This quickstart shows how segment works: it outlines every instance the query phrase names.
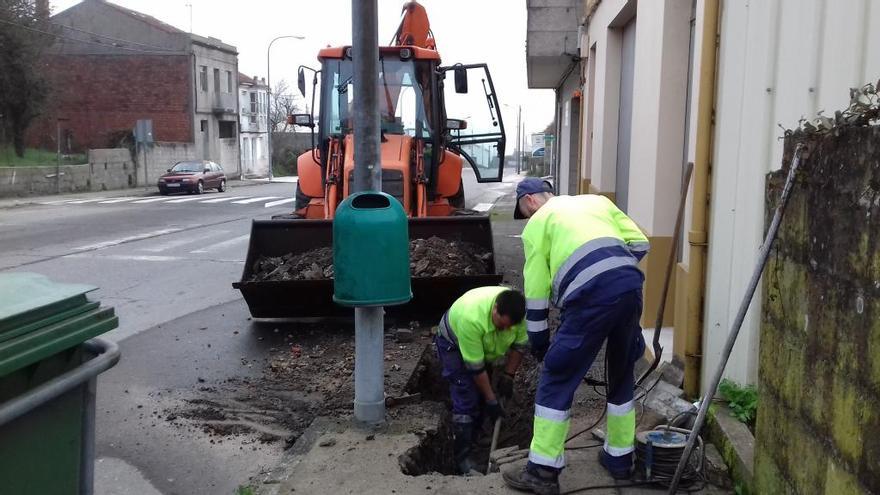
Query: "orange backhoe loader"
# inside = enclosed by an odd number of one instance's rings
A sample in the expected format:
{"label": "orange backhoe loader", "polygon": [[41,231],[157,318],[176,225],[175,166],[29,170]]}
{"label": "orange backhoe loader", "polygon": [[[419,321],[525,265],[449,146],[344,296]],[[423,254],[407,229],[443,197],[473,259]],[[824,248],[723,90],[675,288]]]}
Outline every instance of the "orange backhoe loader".
{"label": "orange backhoe loader", "polygon": [[[464,215],[464,163],[474,172],[476,182],[500,182],[503,174],[505,135],[494,86],[486,64],[442,66],[425,8],[413,1],[404,5],[402,21],[390,46],[379,47],[382,191],[398,199],[409,216],[410,239],[436,236],[449,241],[467,241],[493,254],[487,275],[412,278],[413,300],[403,307],[388,308],[417,316],[442,312],[463,292],[473,287],[500,283],[501,277],[495,273],[490,219],[483,215]],[[323,48],[319,53],[320,70],[299,67],[298,89],[306,96],[306,71],[312,72],[312,114],[290,115],[290,123],[311,128],[313,148],[297,158],[298,180],[294,213],[253,223],[249,249],[242,280],[232,285],[242,291],[254,318],[327,316],[351,311],[332,304],[332,280],[250,281],[254,263],[259,257],[299,253],[332,244],[332,221],[338,204],[351,193],[354,171],[354,150],[351,111],[355,91],[350,47]],[[320,117],[313,115],[317,98]],[[446,85],[449,72],[454,84]],[[447,111],[460,118],[447,118]]]}

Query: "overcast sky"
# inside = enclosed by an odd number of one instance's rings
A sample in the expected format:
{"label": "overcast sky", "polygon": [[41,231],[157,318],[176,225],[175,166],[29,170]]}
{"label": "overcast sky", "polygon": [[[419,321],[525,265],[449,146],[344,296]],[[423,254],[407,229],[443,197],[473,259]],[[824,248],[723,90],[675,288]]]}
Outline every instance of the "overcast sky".
{"label": "overcast sky", "polygon": [[[307,37],[303,41],[288,39],[276,41],[272,48],[272,82],[286,78],[294,88],[296,83],[296,68],[301,64],[317,67],[316,52],[324,46],[351,44],[351,0],[114,0],[117,4],[152,16],[186,31],[190,30],[190,9],[187,4],[192,4],[192,32],[204,36],[212,36],[237,47],[239,54],[239,68],[245,75],[266,77],[266,47],[272,38],[282,35],[301,35]],[[531,90],[527,89],[525,50],[526,26],[526,6],[524,0],[420,0],[427,10],[444,65],[485,62],[489,65],[500,102],[507,105],[502,110],[511,150],[515,137],[517,105],[521,105],[527,132],[540,132],[553,118],[553,94],[551,90]],[[400,21],[400,10],[405,0],[379,0],[379,40],[382,45],[389,43]],[[80,0],[52,0],[54,14],[76,4]]]}

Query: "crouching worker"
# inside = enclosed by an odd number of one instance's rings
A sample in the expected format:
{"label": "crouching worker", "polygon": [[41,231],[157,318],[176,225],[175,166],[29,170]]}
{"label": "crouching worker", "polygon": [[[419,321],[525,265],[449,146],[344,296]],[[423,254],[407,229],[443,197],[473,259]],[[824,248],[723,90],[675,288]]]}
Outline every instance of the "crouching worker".
{"label": "crouching worker", "polygon": [[[524,320],[526,308],[524,296],[520,292],[504,287],[492,286],[472,289],[456,300],[441,320],[434,340],[442,369],[442,375],[449,384],[452,404],[455,465],[461,475],[469,473],[475,465],[469,456],[485,418],[483,410],[493,422],[505,414],[498,399],[512,396],[514,375],[519,367],[528,341]],[[506,358],[503,374],[495,377],[496,389],[492,388],[490,375],[492,364]]]}

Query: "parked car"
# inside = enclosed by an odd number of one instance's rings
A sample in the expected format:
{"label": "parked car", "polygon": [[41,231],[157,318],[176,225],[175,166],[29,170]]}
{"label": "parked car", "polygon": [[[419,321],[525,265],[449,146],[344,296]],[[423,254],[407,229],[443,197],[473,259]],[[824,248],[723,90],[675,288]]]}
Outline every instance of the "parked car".
{"label": "parked car", "polygon": [[533,151],[532,154],[533,157],[544,157],[545,155],[545,149],[546,148],[542,147]]}
{"label": "parked car", "polygon": [[215,188],[220,192],[225,192],[227,178],[219,164],[207,160],[180,161],[158,179],[158,187],[160,194],[165,195],[176,192],[183,192],[200,194],[206,190]]}

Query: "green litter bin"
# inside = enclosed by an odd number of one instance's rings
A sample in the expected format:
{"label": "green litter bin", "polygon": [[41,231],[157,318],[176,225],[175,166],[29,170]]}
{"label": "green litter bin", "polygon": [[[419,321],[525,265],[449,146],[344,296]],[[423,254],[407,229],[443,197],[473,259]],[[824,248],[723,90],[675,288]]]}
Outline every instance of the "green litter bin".
{"label": "green litter bin", "polygon": [[103,308],[85,296],[94,286],[56,283],[41,275],[28,273],[0,273],[0,481],[0,492],[14,494],[91,494],[93,489],[96,375],[115,365],[119,358],[119,348],[114,344],[94,337],[118,327],[118,320],[112,308]]}
{"label": "green litter bin", "polygon": [[410,278],[408,219],[400,203],[394,197],[382,192],[367,191],[352,194],[341,203],[336,211],[333,223],[334,301],[345,306],[389,306],[407,303],[412,297]]}

